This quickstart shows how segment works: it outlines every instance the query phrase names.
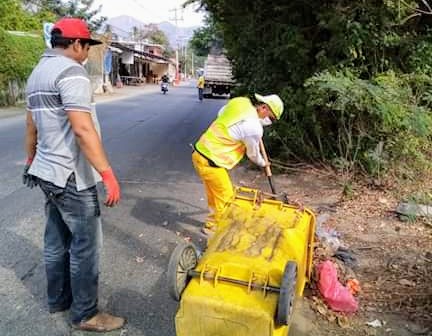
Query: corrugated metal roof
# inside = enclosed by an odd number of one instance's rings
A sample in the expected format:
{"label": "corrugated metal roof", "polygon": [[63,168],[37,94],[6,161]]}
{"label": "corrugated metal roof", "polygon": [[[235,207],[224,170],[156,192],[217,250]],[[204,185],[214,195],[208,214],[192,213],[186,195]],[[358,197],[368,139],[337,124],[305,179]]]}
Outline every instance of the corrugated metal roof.
{"label": "corrugated metal roof", "polygon": [[135,54],[141,55],[150,60],[152,60],[158,63],[170,63],[170,61],[168,58],[161,56],[155,55],[151,53],[146,52],[137,50],[128,46],[122,44],[118,42],[112,41],[110,46],[126,51],[132,52]]}

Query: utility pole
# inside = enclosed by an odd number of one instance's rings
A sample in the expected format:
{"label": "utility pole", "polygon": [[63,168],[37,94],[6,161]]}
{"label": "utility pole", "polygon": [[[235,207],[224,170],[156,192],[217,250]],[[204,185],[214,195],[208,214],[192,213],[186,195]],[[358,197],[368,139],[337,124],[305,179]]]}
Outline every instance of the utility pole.
{"label": "utility pole", "polygon": [[187,40],[186,36],[179,36],[179,41],[181,41],[180,45],[182,56],[183,64],[184,66],[183,71],[186,76],[187,74],[187,64],[188,60],[187,47]]}
{"label": "utility pole", "polygon": [[191,64],[192,74],[192,78],[195,78],[194,65],[194,57],[193,48],[192,50],[191,57],[192,59]]}
{"label": "utility pole", "polygon": [[187,62],[187,44],[184,44],[184,56],[185,54],[184,59],[185,61],[184,62],[185,66],[184,64],[184,72],[187,79],[187,70],[186,72],[187,66],[186,68]]}
{"label": "utility pole", "polygon": [[183,16],[182,14],[180,18],[180,15],[177,13],[182,11],[178,8],[173,8],[175,9],[170,10],[170,12],[174,12],[174,17],[169,20],[176,22],[175,23],[175,39],[176,47],[175,45],[176,61],[176,76],[175,81],[177,85],[179,82],[179,60],[178,49],[179,45],[178,40],[178,23],[179,21],[183,21]]}

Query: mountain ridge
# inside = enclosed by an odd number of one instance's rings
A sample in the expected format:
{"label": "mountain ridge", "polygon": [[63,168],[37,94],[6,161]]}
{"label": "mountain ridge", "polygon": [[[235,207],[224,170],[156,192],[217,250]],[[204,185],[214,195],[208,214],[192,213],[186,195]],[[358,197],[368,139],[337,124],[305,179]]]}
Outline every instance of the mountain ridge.
{"label": "mountain ridge", "polygon": [[107,25],[111,26],[111,31],[118,36],[123,39],[129,38],[132,32],[134,27],[141,29],[154,25],[158,27],[162,31],[165,33],[172,48],[176,47],[176,34],[179,45],[183,45],[192,38],[195,29],[199,28],[199,26],[181,27],[177,27],[177,35],[175,25],[167,21],[165,21],[158,23],[146,23],[134,17],[127,15],[120,15],[118,16],[109,18],[105,23],[103,27]]}

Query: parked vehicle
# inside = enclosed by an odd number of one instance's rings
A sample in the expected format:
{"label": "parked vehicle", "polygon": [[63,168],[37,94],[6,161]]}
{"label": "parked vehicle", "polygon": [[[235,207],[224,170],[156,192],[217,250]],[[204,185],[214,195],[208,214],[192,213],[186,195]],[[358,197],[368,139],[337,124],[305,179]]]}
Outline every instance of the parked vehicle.
{"label": "parked vehicle", "polygon": [[166,82],[162,82],[161,85],[161,90],[163,94],[167,94],[166,93],[168,90],[168,83]]}
{"label": "parked vehicle", "polygon": [[214,94],[225,94],[230,95],[232,89],[235,83],[232,77],[232,68],[231,64],[224,54],[215,52],[208,55],[207,59],[204,66],[204,72],[205,82],[203,94],[205,98],[211,97]]}

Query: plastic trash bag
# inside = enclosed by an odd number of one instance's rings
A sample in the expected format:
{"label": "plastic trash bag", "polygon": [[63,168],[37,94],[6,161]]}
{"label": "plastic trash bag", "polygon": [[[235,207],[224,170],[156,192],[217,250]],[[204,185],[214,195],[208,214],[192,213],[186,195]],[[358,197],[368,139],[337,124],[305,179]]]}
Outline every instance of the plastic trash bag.
{"label": "plastic trash bag", "polygon": [[348,313],[355,313],[358,309],[358,304],[351,292],[338,281],[337,271],[335,265],[330,261],[325,261],[318,265],[317,269],[319,275],[318,288],[327,305],[334,311]]}
{"label": "plastic trash bag", "polygon": [[352,268],[356,268],[358,266],[358,262],[356,256],[355,258],[354,252],[346,248],[340,246],[336,251],[333,256],[343,262],[348,266]]}
{"label": "plastic trash bag", "polygon": [[334,229],[325,227],[324,224],[330,217],[330,215],[325,213],[319,215],[317,219],[316,231],[315,232],[317,239],[324,245],[330,248],[331,252],[334,253],[342,246],[340,239],[340,233]]}

